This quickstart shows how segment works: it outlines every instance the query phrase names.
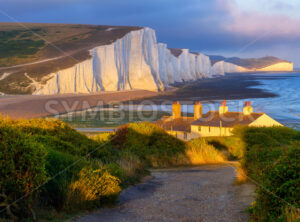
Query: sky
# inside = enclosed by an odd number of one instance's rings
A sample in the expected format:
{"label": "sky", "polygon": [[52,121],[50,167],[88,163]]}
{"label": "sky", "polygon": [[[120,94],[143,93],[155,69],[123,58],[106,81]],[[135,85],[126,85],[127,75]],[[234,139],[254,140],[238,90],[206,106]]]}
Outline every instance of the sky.
{"label": "sky", "polygon": [[202,52],[208,54],[243,57],[260,57],[268,55],[276,56],[294,62],[296,67],[300,67],[300,0],[41,0],[0,0],[0,22],[17,22],[62,23],[108,25],[126,25],[150,27],[156,30],[158,41],[167,43],[170,48],[188,48],[192,51]]}

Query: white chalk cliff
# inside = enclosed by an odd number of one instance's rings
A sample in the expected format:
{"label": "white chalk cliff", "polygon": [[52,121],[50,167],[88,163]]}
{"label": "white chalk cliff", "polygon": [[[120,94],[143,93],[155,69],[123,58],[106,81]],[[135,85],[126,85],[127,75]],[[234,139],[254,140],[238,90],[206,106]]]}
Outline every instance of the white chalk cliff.
{"label": "white chalk cliff", "polygon": [[159,91],[163,90],[171,84],[175,82],[179,82],[194,81],[203,78],[211,77],[213,75],[224,75],[225,72],[234,72],[243,70],[243,68],[233,64],[220,61],[216,63],[212,66],[209,57],[200,53],[192,53],[187,49],[177,50],[177,54],[173,53],[172,50],[168,49],[166,44],[161,43],[157,43],[155,31],[150,28],[143,28],[143,29],[132,31],[128,33],[123,37],[108,45],[103,45],[90,50],[91,58],[77,64],[72,67],[53,73],[47,75],[45,79],[50,79],[44,84],[35,85],[36,90],[33,94],[51,94],[74,93],[89,93],[103,91],[115,91],[137,89],[142,89],[154,91]]}

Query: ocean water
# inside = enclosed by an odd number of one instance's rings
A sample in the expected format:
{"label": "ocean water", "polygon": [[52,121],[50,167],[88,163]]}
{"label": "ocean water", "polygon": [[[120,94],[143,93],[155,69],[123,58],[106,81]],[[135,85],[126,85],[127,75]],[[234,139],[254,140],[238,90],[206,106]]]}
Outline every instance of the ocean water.
{"label": "ocean water", "polygon": [[[295,129],[300,130],[300,73],[278,73],[258,74],[254,77],[259,80],[260,84],[252,88],[258,88],[269,91],[278,95],[278,97],[266,98],[245,99],[241,100],[234,100],[226,101],[230,111],[242,111],[243,107],[245,101],[251,101],[253,107],[255,112],[262,112],[267,114],[284,125]],[[172,109],[172,105],[128,105],[116,108],[108,109],[97,109],[98,113],[93,110],[87,110],[60,115],[59,118],[69,123],[76,128],[91,128],[112,127],[129,122],[154,121],[162,117],[162,115],[171,114]],[[203,101],[203,113],[207,112],[210,110],[218,110],[221,101],[216,100],[208,102]],[[191,115],[193,112],[193,105],[182,105],[182,112],[187,113]]]}
{"label": "ocean water", "polygon": [[[278,97],[266,98],[260,98],[237,100],[233,100],[227,101],[228,106],[230,111],[242,111],[245,101],[251,101],[251,105],[253,106],[255,112],[262,112],[268,114],[268,115],[284,125],[295,129],[300,130],[300,73],[276,73],[272,74],[268,73],[269,74],[258,74],[254,76],[258,78],[260,85],[251,87],[262,89],[273,93],[278,95]],[[214,101],[218,103],[210,103],[204,104],[204,112],[211,110],[218,110],[221,101]],[[187,105],[187,107],[183,106],[183,110],[185,110],[188,112],[193,112],[193,106]],[[261,76],[261,80],[259,80]]]}
{"label": "ocean water", "polygon": [[254,105],[257,111],[261,111],[266,113],[286,126],[294,128],[300,130],[300,73],[296,73],[292,74],[286,73],[288,74],[271,74],[276,78],[265,80],[260,80],[261,85],[254,87],[257,88],[264,89],[279,95],[279,97],[267,98],[253,99]]}

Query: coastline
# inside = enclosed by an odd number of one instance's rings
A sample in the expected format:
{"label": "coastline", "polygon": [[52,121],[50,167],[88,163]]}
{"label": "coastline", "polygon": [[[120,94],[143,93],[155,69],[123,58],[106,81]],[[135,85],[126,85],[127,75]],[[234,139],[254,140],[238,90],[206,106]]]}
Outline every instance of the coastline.
{"label": "coastline", "polygon": [[101,105],[107,105],[111,103],[123,102],[129,100],[148,97],[157,95],[159,93],[145,90],[132,90],[130,91],[104,92],[89,94],[70,94],[48,95],[26,95],[6,96],[0,97],[0,115],[14,119],[24,119],[39,118],[44,117],[76,111],[82,110],[94,107]]}
{"label": "coastline", "polygon": [[[272,93],[262,89],[254,88],[252,87],[261,85],[259,80],[270,79],[282,79],[282,77],[278,77],[256,74],[258,73],[248,74],[231,73],[224,76],[217,77],[213,78],[203,79],[198,81],[185,84],[184,83],[178,84],[173,85],[178,88],[177,90],[167,94],[159,95],[146,99],[150,102],[156,104],[172,104],[173,101],[179,100],[181,104],[192,104],[196,101],[201,101],[205,103],[213,103],[217,100],[235,100],[240,99],[263,98],[269,98],[278,97],[279,95]],[[135,104],[139,104],[143,101],[139,99],[135,99],[137,100],[131,101]]]}
{"label": "coastline", "polygon": [[[163,92],[155,92],[144,90],[136,90],[112,92],[104,92],[89,94],[71,94],[49,95],[42,96],[34,95],[0,96],[0,114],[15,119],[23,119],[38,118],[75,111],[83,110],[89,108],[101,105],[108,105],[112,103],[138,104],[146,100],[156,104],[170,104],[174,101],[178,100],[185,104],[193,103],[195,101],[203,101],[211,102],[215,100],[223,100],[259,98],[270,98],[278,96],[264,90],[250,87],[261,85],[258,80],[269,78],[276,78],[261,75],[245,74],[230,74],[220,77],[204,79],[194,82],[182,84],[175,84]],[[86,107],[87,103],[90,106]]]}

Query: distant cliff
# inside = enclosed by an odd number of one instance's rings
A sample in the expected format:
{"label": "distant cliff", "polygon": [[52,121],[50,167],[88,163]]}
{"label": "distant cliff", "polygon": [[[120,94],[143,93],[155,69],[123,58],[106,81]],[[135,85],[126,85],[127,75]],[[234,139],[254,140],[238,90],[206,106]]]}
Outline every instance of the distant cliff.
{"label": "distant cliff", "polygon": [[[47,35],[55,43],[35,48],[34,56],[25,55],[25,50],[22,55],[28,63],[24,64],[19,64],[22,60],[15,60],[19,55],[14,51],[10,51],[9,56],[12,67],[0,67],[0,93],[52,94],[75,93],[92,93],[102,91],[116,91],[136,89],[142,89],[154,91],[161,91],[175,82],[189,82],[204,78],[209,78],[215,75],[224,75],[225,73],[254,71],[292,71],[292,64],[284,61],[276,62],[269,58],[268,66],[252,67],[248,64],[255,65],[262,64],[261,60],[249,60],[247,65],[244,60],[233,58],[227,59],[223,57],[213,58],[197,52],[191,52],[187,49],[169,49],[166,44],[157,42],[155,32],[152,28],[112,26],[59,25],[47,24],[41,28],[36,24],[31,25],[41,34]],[[6,34],[4,30],[2,37],[12,36],[15,42],[24,42],[23,36],[28,36],[27,31],[16,31]],[[8,58],[2,58],[2,62]],[[4,41],[13,41],[7,39]],[[13,64],[14,60],[18,62]]]}
{"label": "distant cliff", "polygon": [[[252,58],[244,59],[236,57],[226,58],[222,56],[210,56],[210,58],[212,62],[212,64],[216,64],[220,63],[220,62],[233,64],[237,66],[236,68],[236,72],[243,72],[262,71],[293,71],[293,63],[282,59],[271,56],[268,56],[260,58]],[[227,72],[231,72],[231,70],[229,71],[224,71]]]}
{"label": "distant cliff", "polygon": [[[188,49],[177,50],[177,55],[172,49],[168,49],[166,44],[157,43],[154,30],[149,28],[144,28],[139,30],[131,31],[123,37],[110,44],[97,47],[90,50],[91,58],[77,64],[69,68],[60,70],[49,74],[43,77],[48,80],[40,84],[35,84],[35,89],[34,94],[80,93],[87,93],[103,91],[111,91],[137,89],[144,89],[154,91],[161,91],[174,82],[186,82],[212,76],[211,68],[211,63],[209,57],[199,53],[190,53]],[[223,75],[222,70],[219,74]]]}

